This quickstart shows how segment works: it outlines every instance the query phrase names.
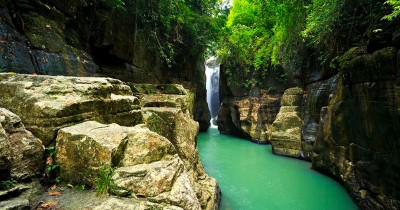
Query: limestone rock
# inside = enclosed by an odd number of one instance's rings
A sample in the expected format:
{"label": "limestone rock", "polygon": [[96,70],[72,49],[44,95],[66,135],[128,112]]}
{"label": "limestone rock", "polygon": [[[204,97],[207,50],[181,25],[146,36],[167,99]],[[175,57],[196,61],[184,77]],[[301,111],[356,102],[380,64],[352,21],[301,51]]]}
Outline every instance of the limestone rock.
{"label": "limestone rock", "polygon": [[193,182],[187,173],[184,173],[178,177],[175,182],[170,191],[170,192],[165,193],[158,196],[154,198],[154,201],[161,202],[171,203],[184,209],[190,209],[197,210],[201,209],[201,206],[196,196],[196,193],[193,187],[194,186]]}
{"label": "limestone rock", "polygon": [[296,157],[301,157],[301,128],[303,124],[300,113],[300,107],[302,100],[303,96],[303,92],[301,88],[289,88],[284,94],[282,98],[281,107],[279,112],[275,120],[272,125],[271,141],[274,154]]}
{"label": "limestone rock", "polygon": [[25,199],[15,198],[16,199],[12,199],[5,201],[1,201],[0,204],[0,209],[5,210],[29,210],[30,208],[29,204],[29,200]]}
{"label": "limestone rock", "polygon": [[94,207],[93,210],[104,210],[125,209],[141,210],[156,209],[177,210],[183,210],[183,209],[179,207],[166,204],[160,204],[142,201],[134,201],[125,199],[111,198],[110,198],[105,201],[104,200],[101,204]]}
{"label": "limestone rock", "polygon": [[30,131],[47,145],[52,141],[58,129],[89,120],[95,120],[105,123],[117,123],[121,125],[131,126],[138,124],[141,120],[141,114],[139,110],[139,102],[137,98],[133,96],[130,88],[118,80],[107,78],[93,78],[59,77],[10,74],[0,74],[0,105],[9,109],[21,117],[26,127]]}
{"label": "limestone rock", "polygon": [[332,98],[337,86],[338,80],[338,76],[335,76],[329,79],[313,83],[307,86],[306,91],[305,97],[304,118],[304,124],[302,127],[302,144],[303,158],[309,160],[311,159],[313,151],[313,147],[315,143],[317,134],[318,128],[320,124],[321,113],[321,109],[329,104],[330,99]]}
{"label": "limestone rock", "polygon": [[400,209],[400,204],[399,196],[400,192],[399,174],[400,166],[400,145],[398,141],[400,137],[399,104],[399,88],[393,75],[393,64],[397,58],[393,57],[393,48],[386,48],[367,55],[359,54],[349,51],[340,71],[338,85],[327,106],[322,111],[312,158],[314,168],[334,177],[342,182],[356,200],[361,209]]}
{"label": "limestone rock", "polygon": [[99,176],[98,171],[100,167],[107,166],[129,166],[157,161],[170,154],[173,154],[175,150],[173,146],[167,139],[152,132],[146,128],[136,127],[125,127],[114,124],[107,125],[92,121],[88,121],[77,125],[61,129],[58,133],[56,143],[56,147],[57,151],[56,160],[60,167],[60,176],[66,179],[75,182],[95,186]]}
{"label": "limestone rock", "polygon": [[280,95],[270,95],[266,94],[260,97],[251,97],[243,99],[237,98],[224,100],[218,115],[218,128],[221,133],[237,135],[259,143],[268,143],[270,140],[270,134],[272,123],[275,119],[279,111],[280,103]]}
{"label": "limestone rock", "polygon": [[119,167],[130,166],[141,164],[145,164],[160,160],[176,153],[176,150],[172,143],[167,139],[145,128],[136,131],[128,134],[128,137],[124,138],[120,144],[118,149],[115,155],[114,165]]}
{"label": "limestone rock", "polygon": [[170,160],[163,160],[147,164],[141,164],[132,166],[124,167],[116,169],[113,176],[111,180],[114,185],[123,190],[130,192],[139,197],[153,197],[160,194],[164,192],[171,191],[173,185],[177,178],[182,173],[184,168],[183,164],[177,156]]}
{"label": "limestone rock", "polygon": [[[186,115],[179,109],[175,108],[156,108],[148,107],[141,109],[146,113],[148,113],[143,115],[153,116],[157,115],[158,117],[147,118],[145,117],[144,121],[149,125],[150,129],[154,128],[158,130],[152,130],[154,131],[170,140],[175,147],[179,155],[184,162],[188,170],[195,168],[199,160],[198,153],[196,148],[195,141],[199,128],[198,123],[191,119]],[[153,126],[158,123],[159,127]],[[162,127],[163,124],[166,127]]]}
{"label": "limestone rock", "polygon": [[0,169],[1,173],[0,178],[5,180],[11,177],[16,180],[23,180],[34,176],[40,174],[43,166],[43,161],[44,147],[41,141],[34,136],[30,132],[26,130],[19,117],[13,113],[3,108],[0,108]]}

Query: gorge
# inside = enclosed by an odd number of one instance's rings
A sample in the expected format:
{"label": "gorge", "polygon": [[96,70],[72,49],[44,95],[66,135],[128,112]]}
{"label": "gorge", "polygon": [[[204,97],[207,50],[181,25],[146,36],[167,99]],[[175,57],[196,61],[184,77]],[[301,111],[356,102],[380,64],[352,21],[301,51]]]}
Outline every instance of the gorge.
{"label": "gorge", "polygon": [[399,27],[400,1],[368,0],[363,1],[341,0],[273,0],[237,0],[233,1],[205,0],[166,1],[154,0],[0,0],[0,209],[237,209],[400,209],[400,112],[400,34]]}

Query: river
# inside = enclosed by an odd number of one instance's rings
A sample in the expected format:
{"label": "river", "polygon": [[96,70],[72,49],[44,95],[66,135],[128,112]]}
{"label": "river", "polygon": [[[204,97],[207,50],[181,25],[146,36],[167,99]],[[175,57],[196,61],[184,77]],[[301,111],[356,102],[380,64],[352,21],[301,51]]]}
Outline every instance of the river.
{"label": "river", "polygon": [[205,133],[200,133],[198,139],[198,147],[201,159],[208,174],[213,177],[219,182],[222,193],[221,210],[296,210],[350,210],[357,209],[357,207],[343,187],[338,183],[330,178],[310,169],[311,165],[309,162],[299,160],[275,155],[272,154],[272,149],[270,145],[258,145],[242,139],[220,134],[217,128],[211,128]]}

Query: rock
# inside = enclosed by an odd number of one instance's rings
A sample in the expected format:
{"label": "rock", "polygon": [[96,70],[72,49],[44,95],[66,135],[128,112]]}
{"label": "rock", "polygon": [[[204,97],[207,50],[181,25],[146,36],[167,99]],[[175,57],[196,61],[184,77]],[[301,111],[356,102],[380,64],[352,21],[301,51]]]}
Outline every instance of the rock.
{"label": "rock", "polygon": [[246,138],[258,143],[268,143],[270,140],[270,134],[272,123],[275,119],[279,111],[280,103],[280,95],[269,95],[267,94],[260,97],[251,97],[243,99],[238,98],[230,100],[224,100],[219,113],[218,114],[218,128],[221,133],[228,134],[238,135]]}
{"label": "rock", "polygon": [[0,204],[0,209],[5,210],[29,210],[30,208],[29,204],[29,200],[25,199],[22,199],[16,198],[14,199],[13,199],[5,201],[1,201]]}
{"label": "rock", "polygon": [[351,50],[344,55],[341,60],[341,71],[344,78],[343,82],[345,85],[359,83],[377,81],[384,81],[391,80],[395,79],[396,72],[397,50],[394,48],[385,48],[376,52],[369,54],[358,56],[354,52],[357,48]]}
{"label": "rock", "polygon": [[[144,113],[144,119],[145,123],[149,125],[150,129],[157,129],[152,131],[154,131],[170,140],[175,147],[179,155],[184,162],[188,170],[196,168],[199,161],[199,158],[195,143],[196,136],[199,130],[198,123],[191,119],[186,115],[179,109],[175,108],[159,108],[147,107],[142,109]],[[152,117],[146,117],[147,116],[154,116]]]}
{"label": "rock", "polygon": [[20,34],[14,26],[8,9],[4,0],[0,0],[0,41],[1,39],[0,46],[0,64],[0,73],[5,72],[13,72],[17,71],[20,73],[26,73],[30,74],[36,71],[32,60],[30,49],[26,46],[27,39]]}
{"label": "rock", "polygon": [[1,179],[6,180],[10,178],[17,180],[24,180],[40,174],[43,166],[43,161],[44,147],[41,141],[34,136],[30,132],[26,130],[19,117],[13,113],[3,108],[0,108],[0,169],[2,172]]}
{"label": "rock", "polygon": [[141,122],[141,116],[138,98],[133,96],[130,88],[118,80],[107,78],[93,78],[63,77],[42,76],[11,74],[0,74],[0,105],[9,109],[21,117],[27,129],[40,139],[47,145],[54,140],[54,137],[58,129],[89,120],[96,120],[103,123],[116,123],[127,126],[132,126]]}
{"label": "rock", "polygon": [[160,160],[165,156],[173,154],[175,150],[171,143],[166,139],[150,131],[146,128],[134,127],[125,127],[114,124],[107,125],[92,121],[88,121],[77,125],[61,129],[58,133],[56,143],[57,154],[55,159],[60,166],[60,177],[78,183],[96,186],[100,175],[98,171],[100,167],[109,166],[131,166],[139,164],[149,163]]}
{"label": "rock", "polygon": [[291,88],[287,89],[282,97],[281,106],[280,110],[275,120],[272,125],[271,138],[271,142],[274,154],[276,154],[300,158],[301,156],[301,126],[303,125],[303,121],[300,114],[301,105],[303,97],[303,90],[300,88]]}
{"label": "rock", "polygon": [[313,152],[313,146],[316,140],[316,138],[321,116],[320,114],[323,107],[328,106],[329,102],[333,95],[336,89],[338,80],[338,76],[335,76],[329,79],[317,82],[311,84],[307,86],[305,95],[304,120],[304,124],[302,127],[302,144],[303,158],[310,160]]}
{"label": "rock", "polygon": [[148,202],[140,201],[134,201],[125,199],[125,200],[120,199],[116,198],[110,198],[103,202],[99,205],[93,208],[93,210],[103,210],[124,209],[144,210],[151,209],[158,209],[179,210],[183,210],[183,209],[179,207],[166,204],[160,204]]}
{"label": "rock", "polygon": [[199,198],[200,204],[204,209],[218,209],[220,196],[220,192],[218,184],[214,179],[207,176],[204,171],[203,166],[199,158],[195,142],[198,131],[198,124],[180,110],[176,108],[166,108],[148,107],[143,109],[143,117],[146,124],[151,130],[169,139],[176,149],[179,156],[183,161],[185,166],[185,170],[188,174],[194,186],[192,186]]}
{"label": "rock", "polygon": [[146,128],[147,129],[141,129],[134,132],[128,134],[128,137],[124,138],[120,144],[116,154],[115,155],[114,165],[119,167],[130,166],[141,164],[145,164],[150,163],[161,160],[176,153],[176,150],[172,143],[167,139],[161,136],[156,133],[152,132]]}
{"label": "rock", "polygon": [[[111,182],[117,187],[128,192],[132,193],[138,197],[153,197],[162,193],[166,192],[171,191],[173,184],[183,171],[184,167],[180,159],[177,156],[170,160],[164,160],[151,163],[147,164],[141,164],[132,166],[124,167],[116,169],[112,177]],[[177,202],[181,202],[184,200],[180,200]]]}
{"label": "rock", "polygon": [[173,186],[172,187],[171,191],[160,195],[154,198],[154,201],[160,202],[165,201],[163,202],[171,203],[184,209],[194,209],[192,210],[198,209],[196,210],[201,209],[200,203],[199,202],[196,196],[196,192],[193,188],[194,185],[190,177],[185,173],[182,174],[182,175],[177,178]]}
{"label": "rock", "polygon": [[338,84],[328,106],[322,109],[320,123],[318,130],[312,158],[313,168],[323,172],[341,181],[356,200],[361,209],[400,209],[400,204],[399,196],[400,192],[399,176],[400,164],[400,145],[397,141],[400,137],[399,104],[399,88],[396,84],[396,79],[392,76],[393,68],[392,48],[386,48],[368,55],[359,55],[349,59],[340,71]]}

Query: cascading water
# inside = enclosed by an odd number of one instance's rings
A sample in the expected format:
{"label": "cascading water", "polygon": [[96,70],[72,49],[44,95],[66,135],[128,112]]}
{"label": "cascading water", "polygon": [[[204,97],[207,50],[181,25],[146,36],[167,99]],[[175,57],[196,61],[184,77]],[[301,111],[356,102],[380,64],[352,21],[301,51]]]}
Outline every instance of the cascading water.
{"label": "cascading water", "polygon": [[206,84],[207,94],[207,99],[208,107],[210,111],[211,115],[211,126],[216,126],[216,122],[218,113],[220,107],[219,92],[220,70],[220,65],[217,60],[216,57],[212,57],[207,60],[205,64],[206,70],[206,74],[207,80]]}

